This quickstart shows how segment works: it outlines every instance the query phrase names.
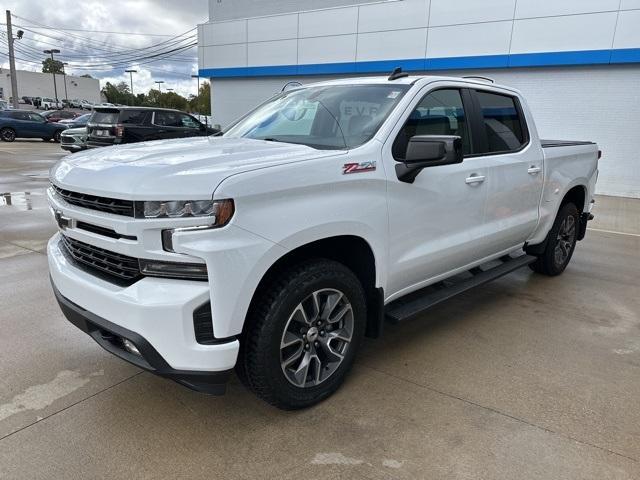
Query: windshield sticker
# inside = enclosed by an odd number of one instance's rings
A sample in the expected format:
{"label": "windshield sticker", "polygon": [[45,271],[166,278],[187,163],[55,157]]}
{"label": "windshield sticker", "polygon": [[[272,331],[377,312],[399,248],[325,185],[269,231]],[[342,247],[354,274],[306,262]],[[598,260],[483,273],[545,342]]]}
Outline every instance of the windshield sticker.
{"label": "windshield sticker", "polygon": [[392,91],[388,94],[387,98],[393,99],[397,98],[400,93],[402,92],[398,91]]}

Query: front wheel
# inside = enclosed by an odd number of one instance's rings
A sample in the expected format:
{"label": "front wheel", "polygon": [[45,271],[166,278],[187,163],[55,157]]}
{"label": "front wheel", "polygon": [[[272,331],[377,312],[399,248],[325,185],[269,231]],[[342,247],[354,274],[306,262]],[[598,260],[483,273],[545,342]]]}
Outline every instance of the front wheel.
{"label": "front wheel", "polygon": [[238,361],[238,374],[245,385],[261,398],[279,408],[290,410],[308,407],[325,399],[339,388],[351,367],[365,331],[366,315],[365,293],[358,279],[353,272],[338,262],[320,259],[306,262],[291,268],[272,280],[258,295],[249,314]]}
{"label": "front wheel", "polygon": [[13,142],[16,138],[16,132],[11,128],[5,127],[0,130],[0,138],[2,141],[9,142]]}
{"label": "front wheel", "polygon": [[541,254],[537,255],[537,260],[530,264],[531,269],[539,273],[551,276],[555,276],[561,274],[565,269],[570,261],[576,247],[579,217],[579,213],[574,203],[566,203],[560,209],[552,227],[547,237],[545,249]]}

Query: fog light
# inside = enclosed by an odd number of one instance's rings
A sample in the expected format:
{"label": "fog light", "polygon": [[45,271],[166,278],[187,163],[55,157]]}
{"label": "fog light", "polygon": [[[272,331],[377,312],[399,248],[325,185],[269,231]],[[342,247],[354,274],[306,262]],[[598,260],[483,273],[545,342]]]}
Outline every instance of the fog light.
{"label": "fog light", "polygon": [[140,356],[141,356],[141,354],[137,347],[132,342],[127,339],[122,339],[124,349],[128,352],[135,355]]}
{"label": "fog light", "polygon": [[144,259],[139,260],[140,271],[145,275],[158,277],[187,279],[200,280],[207,280],[208,276],[206,264],[204,263],[200,264],[190,263],[174,262],[160,261]]}

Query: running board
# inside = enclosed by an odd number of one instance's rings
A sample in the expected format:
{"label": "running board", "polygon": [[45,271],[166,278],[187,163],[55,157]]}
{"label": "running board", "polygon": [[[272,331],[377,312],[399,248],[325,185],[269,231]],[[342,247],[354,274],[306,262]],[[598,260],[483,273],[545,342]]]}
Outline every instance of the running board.
{"label": "running board", "polygon": [[464,274],[458,275],[408,295],[390,303],[385,310],[386,318],[394,323],[409,319],[429,308],[452,297],[477,286],[482,285],[529,264],[535,261],[536,257],[529,255],[522,255],[517,257],[505,256],[496,261],[491,262],[486,265],[497,264],[497,265],[484,270],[479,267],[475,267]]}

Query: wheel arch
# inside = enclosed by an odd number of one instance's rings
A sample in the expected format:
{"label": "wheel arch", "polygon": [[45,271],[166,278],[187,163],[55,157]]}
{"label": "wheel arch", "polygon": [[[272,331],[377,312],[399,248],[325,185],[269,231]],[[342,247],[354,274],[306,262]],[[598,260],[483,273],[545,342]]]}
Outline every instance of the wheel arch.
{"label": "wheel arch", "polygon": [[383,289],[376,286],[376,276],[378,272],[376,258],[374,250],[367,240],[357,235],[338,235],[318,239],[298,246],[290,250],[275,261],[267,270],[259,282],[254,292],[248,310],[254,309],[254,302],[262,290],[282,271],[306,260],[323,258],[336,261],[344,265],[352,271],[361,282],[365,291],[368,316],[367,323],[366,336],[376,338],[380,335],[382,328],[384,298]]}
{"label": "wheel arch", "polygon": [[566,203],[574,203],[581,214],[584,211],[587,194],[587,189],[585,185],[579,184],[569,189],[565,194],[557,209],[558,212]]}

